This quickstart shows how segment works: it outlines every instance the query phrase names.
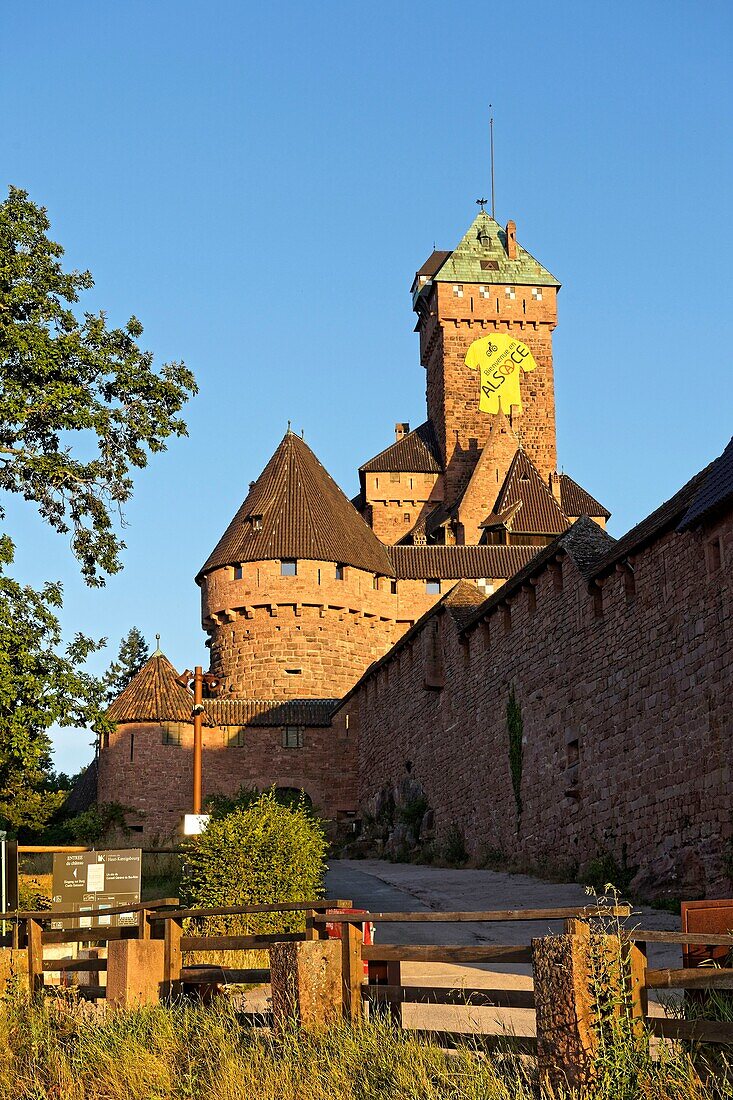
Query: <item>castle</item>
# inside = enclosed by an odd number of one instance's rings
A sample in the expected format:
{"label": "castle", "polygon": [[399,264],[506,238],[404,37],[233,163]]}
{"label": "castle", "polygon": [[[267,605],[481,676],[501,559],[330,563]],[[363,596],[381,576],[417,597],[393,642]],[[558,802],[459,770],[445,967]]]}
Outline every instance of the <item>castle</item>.
{"label": "castle", "polygon": [[[521,673],[530,652],[545,678],[532,691],[553,701],[545,718],[555,730],[551,756],[561,755],[577,779],[584,734],[560,729],[563,690],[585,714],[577,729],[589,729],[593,695],[572,688],[574,674],[583,678],[585,603],[596,625],[606,614],[606,566],[630,589],[635,553],[617,556],[604,528],[610,512],[573,479],[557,470],[552,334],[557,322],[558,280],[518,243],[513,221],[503,228],[482,209],[454,251],[435,251],[415,274],[412,296],[426,381],[427,420],[415,429],[398,422],[393,443],[359,468],[360,493],[350,502],[302,439],[289,429],[196,577],[217,693],[206,700],[203,745],[204,794],[270,786],[305,791],[322,813],[336,823],[348,821],[382,790],[411,772],[418,776],[442,826],[459,825],[475,853],[482,839],[540,861],[564,839],[560,824],[532,843],[522,834],[528,819],[544,830],[542,811],[534,820],[520,790],[513,801],[500,728],[509,690],[513,700],[523,695]],[[135,807],[130,827],[150,839],[175,834],[191,799],[192,699],[159,650],[109,709],[117,727],[99,748],[98,798]],[[544,803],[545,748],[526,754],[524,785]],[[560,805],[567,796],[577,846],[579,784],[564,775]],[[564,665],[559,646],[577,653],[576,674]],[[474,786],[477,773],[485,787],[482,799]],[[488,696],[476,685],[493,683]]]}

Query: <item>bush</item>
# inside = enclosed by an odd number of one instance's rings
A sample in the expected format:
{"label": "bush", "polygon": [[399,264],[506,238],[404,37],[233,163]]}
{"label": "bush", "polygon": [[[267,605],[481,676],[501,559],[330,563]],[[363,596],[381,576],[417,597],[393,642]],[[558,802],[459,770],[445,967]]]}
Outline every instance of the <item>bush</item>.
{"label": "bush", "polygon": [[[314,818],[304,799],[295,805],[282,805],[272,790],[262,794],[223,817],[212,819],[204,833],[185,842],[183,849],[184,862],[181,889],[183,902],[190,907],[216,907],[265,904],[312,899],[322,895],[327,843],[321,823]],[[212,918],[205,921],[208,934],[288,931],[303,927],[303,913]]]}
{"label": "bush", "polygon": [[452,823],[446,832],[442,847],[442,852],[445,862],[452,865],[460,866],[466,863],[468,859],[468,853],[465,840],[465,836],[462,830],[456,823]]}

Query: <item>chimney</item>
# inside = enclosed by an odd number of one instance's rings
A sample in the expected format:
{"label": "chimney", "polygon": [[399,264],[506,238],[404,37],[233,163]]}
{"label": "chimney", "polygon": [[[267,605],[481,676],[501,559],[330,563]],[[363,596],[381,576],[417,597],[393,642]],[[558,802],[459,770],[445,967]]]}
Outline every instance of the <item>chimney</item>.
{"label": "chimney", "polygon": [[561,479],[559,473],[553,471],[549,476],[549,488],[554,498],[559,504],[561,500]]}
{"label": "chimney", "polygon": [[400,441],[410,430],[409,422],[397,422],[395,425],[395,442]]}
{"label": "chimney", "polygon": [[516,225],[514,221],[511,220],[507,222],[506,229],[506,246],[508,258],[512,260],[517,259],[516,232]]}

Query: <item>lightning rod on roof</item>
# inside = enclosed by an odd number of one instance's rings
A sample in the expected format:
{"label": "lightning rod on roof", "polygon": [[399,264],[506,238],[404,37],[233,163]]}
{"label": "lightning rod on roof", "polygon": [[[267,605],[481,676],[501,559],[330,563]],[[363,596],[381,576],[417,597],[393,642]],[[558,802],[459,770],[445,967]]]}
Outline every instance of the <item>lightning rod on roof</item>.
{"label": "lightning rod on roof", "polygon": [[495,221],[495,190],[494,167],[494,129],[493,106],[489,103],[490,117],[489,123],[490,135],[490,160],[491,182],[491,216]]}

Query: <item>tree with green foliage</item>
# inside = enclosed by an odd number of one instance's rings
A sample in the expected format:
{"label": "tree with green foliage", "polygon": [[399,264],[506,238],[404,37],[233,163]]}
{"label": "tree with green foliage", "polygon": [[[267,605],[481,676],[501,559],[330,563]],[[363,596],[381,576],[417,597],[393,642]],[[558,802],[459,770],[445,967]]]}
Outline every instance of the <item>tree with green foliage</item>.
{"label": "tree with green foliage", "polygon": [[105,676],[107,700],[111,702],[116,699],[147,662],[150,656],[149,647],[142,633],[137,627],[133,626],[121,641],[117,659],[111,663]]}
{"label": "tree with green foliage", "polygon": [[[78,314],[79,293],[94,286],[91,273],[62,269],[63,248],[49,238],[47,211],[33,203],[24,191],[12,187],[0,207],[0,492],[22,495],[54,530],[71,536],[71,547],[87,584],[97,586],[121,568],[123,508],[133,493],[133,471],[145,468],[149,455],[165,450],[168,438],[187,434],[179,412],[196,387],[192,374],[179,362],[154,370],[152,354],[138,346],[143,327],[133,316],[123,328],[110,328],[104,312]],[[55,724],[104,730],[105,684],[83,669],[87,656],[106,642],[78,635],[64,647],[56,613],[63,603],[61,585],[48,582],[38,591],[9,576],[15,548],[7,531],[0,535],[0,825],[40,827],[54,811],[59,797],[46,789],[50,766],[49,726]]]}
{"label": "tree with green foliage", "polygon": [[[216,907],[263,904],[316,898],[322,894],[327,844],[322,824],[313,814],[307,802],[285,805],[279,801],[274,790],[269,790],[220,818],[213,818],[202,835],[190,838],[184,844],[184,868],[181,889],[185,904],[197,907]],[[287,930],[302,925],[302,914],[262,915],[243,918],[208,918],[206,932],[251,932]]]}

